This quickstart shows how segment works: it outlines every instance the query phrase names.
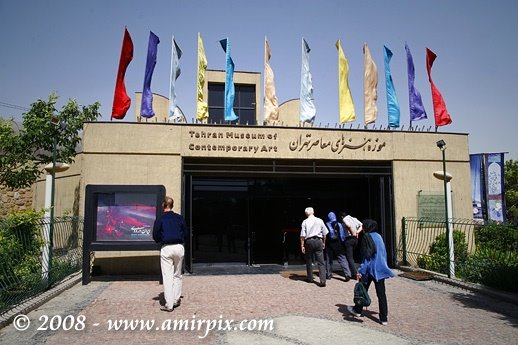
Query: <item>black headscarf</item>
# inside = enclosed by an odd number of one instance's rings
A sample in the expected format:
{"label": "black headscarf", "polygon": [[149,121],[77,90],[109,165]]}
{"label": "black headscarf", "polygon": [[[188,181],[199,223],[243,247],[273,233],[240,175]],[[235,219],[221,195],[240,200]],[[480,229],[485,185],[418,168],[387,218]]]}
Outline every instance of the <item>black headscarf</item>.
{"label": "black headscarf", "polygon": [[363,230],[367,233],[373,232],[377,232],[378,226],[377,222],[375,220],[371,219],[366,219],[362,222],[363,226]]}

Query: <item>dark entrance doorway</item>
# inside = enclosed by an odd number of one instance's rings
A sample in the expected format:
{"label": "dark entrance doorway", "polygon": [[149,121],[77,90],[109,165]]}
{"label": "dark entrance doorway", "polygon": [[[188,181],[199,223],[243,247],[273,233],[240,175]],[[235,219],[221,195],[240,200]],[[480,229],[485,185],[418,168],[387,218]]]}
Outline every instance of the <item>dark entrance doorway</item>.
{"label": "dark entrance doorway", "polygon": [[248,190],[248,181],[237,179],[194,179],[192,183],[192,208],[194,216],[192,220],[192,262],[234,262],[249,263],[249,229],[248,218],[249,198],[247,194]]}
{"label": "dark entrance doorway", "polygon": [[[332,165],[333,171],[329,174],[329,165],[319,173],[314,174],[315,166],[305,162],[305,166],[314,172],[294,172],[300,165],[286,171],[268,172],[255,167],[255,173],[244,171],[252,166],[248,160],[246,166],[237,161],[227,166],[220,164],[209,165],[205,159],[202,163],[190,161],[184,164],[186,213],[192,232],[191,252],[185,254],[188,267],[193,263],[240,263],[249,265],[260,264],[303,264],[299,246],[299,236],[300,226],[305,217],[304,210],[308,205],[315,209],[316,215],[327,221],[328,211],[338,212],[344,210],[360,219],[371,218],[378,220],[387,237],[393,236],[393,226],[391,188],[391,166],[367,165],[351,171],[342,161],[340,166]],[[274,161],[274,170],[279,170],[279,161]],[[387,242],[388,251],[392,241]]]}

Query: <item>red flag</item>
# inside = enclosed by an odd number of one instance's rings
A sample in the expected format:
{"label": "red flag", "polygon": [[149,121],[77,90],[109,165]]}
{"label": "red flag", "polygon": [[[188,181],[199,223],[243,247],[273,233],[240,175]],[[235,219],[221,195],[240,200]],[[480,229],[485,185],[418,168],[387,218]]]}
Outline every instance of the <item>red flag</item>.
{"label": "red flag", "polygon": [[128,96],[126,90],[124,79],[127,67],[133,58],[133,43],[129,33],[126,27],[124,35],[118,71],[116,82],[112,112],[112,118],[120,119],[124,118],[131,104],[131,100]]}
{"label": "red flag", "polygon": [[433,82],[431,76],[431,70],[433,63],[437,56],[430,49],[426,48],[426,60],[427,68],[429,79],[431,86],[433,105],[434,108],[435,124],[437,127],[447,125],[452,122],[451,118],[446,108],[446,105],[443,98],[441,94]]}

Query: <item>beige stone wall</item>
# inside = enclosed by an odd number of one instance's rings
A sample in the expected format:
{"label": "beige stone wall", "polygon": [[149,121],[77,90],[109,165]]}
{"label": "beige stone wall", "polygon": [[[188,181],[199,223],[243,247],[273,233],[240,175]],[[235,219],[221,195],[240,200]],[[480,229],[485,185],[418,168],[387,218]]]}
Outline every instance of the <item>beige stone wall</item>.
{"label": "beige stone wall", "polygon": [[[443,192],[443,183],[432,176],[434,171],[442,170],[442,155],[435,142],[443,138],[447,144],[446,158],[448,171],[453,175],[452,186],[454,193],[454,217],[471,218],[471,200],[469,158],[467,135],[441,133],[309,128],[249,126],[130,123],[111,123],[90,123],[85,125],[83,145],[83,163],[85,167],[82,172],[83,186],[87,184],[163,184],[170,195],[180,202],[181,188],[181,157],[203,157],[293,159],[339,159],[367,161],[393,161],[395,216],[398,223],[403,216],[417,216],[416,196],[419,190]],[[110,137],[109,145],[104,138]]]}
{"label": "beige stone wall", "polygon": [[[76,216],[83,215],[83,210],[84,206],[81,205],[81,195],[85,192],[81,185],[83,167],[82,163],[83,157],[81,154],[75,157],[75,162],[70,165],[69,169],[63,172],[57,172],[55,175],[55,186],[54,215],[57,217],[68,215],[69,216]],[[45,206],[46,176],[43,173],[33,186],[34,194],[34,201],[32,206],[37,210],[43,210]]]}
{"label": "beige stone wall", "polygon": [[[417,196],[420,191],[427,192],[431,192],[444,193],[444,185],[443,181],[435,178],[432,175],[434,171],[443,170],[442,161],[419,162],[411,161],[395,161],[393,164],[394,188],[394,200],[396,220],[396,229],[400,231],[402,217],[418,217],[417,202]],[[470,180],[469,159],[468,162],[447,162],[447,172],[452,174],[453,178],[451,184],[453,199],[453,218],[472,218],[471,184]]]}
{"label": "beige stone wall", "polygon": [[33,198],[33,194],[32,187],[25,188],[21,189],[12,189],[5,186],[0,185],[0,218],[4,217],[10,213],[14,211],[23,211],[32,208]]}
{"label": "beige stone wall", "polygon": [[[135,120],[138,122],[156,123],[159,122],[169,122],[169,98],[165,96],[158,94],[153,93],[153,111],[155,112],[155,116],[150,119],[140,116],[142,95],[142,92],[135,92]],[[179,111],[183,114],[182,110]]]}
{"label": "beige stone wall", "polygon": [[298,126],[300,122],[300,99],[293,99],[283,103],[279,105],[279,121],[278,121],[280,125],[291,126]]}

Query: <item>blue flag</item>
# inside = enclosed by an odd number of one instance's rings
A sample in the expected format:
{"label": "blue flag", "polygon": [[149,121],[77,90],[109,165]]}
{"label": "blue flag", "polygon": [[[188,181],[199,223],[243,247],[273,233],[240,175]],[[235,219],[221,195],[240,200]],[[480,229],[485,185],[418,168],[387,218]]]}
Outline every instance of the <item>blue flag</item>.
{"label": "blue flag", "polygon": [[309,65],[309,55],[310,49],[306,41],[302,37],[302,56],[301,77],[300,100],[300,122],[313,122],[316,114],[316,109],[314,103],[312,80],[312,76],[310,72]]}
{"label": "blue flag", "polygon": [[385,73],[386,85],[387,101],[388,119],[388,123],[389,127],[394,128],[399,127],[400,117],[400,107],[398,103],[393,81],[392,78],[389,64],[393,54],[385,45],[384,47],[384,55]]}
{"label": "blue flag", "polygon": [[148,118],[152,118],[155,114],[152,107],[152,102],[153,98],[151,90],[151,82],[154,69],[156,63],[157,51],[157,47],[160,42],[159,38],[154,33],[150,31],[148,47],[147,59],[144,79],[144,83],[142,96],[141,109],[141,116]]}
{"label": "blue flag", "polygon": [[234,103],[235,91],[233,78],[234,68],[234,63],[231,57],[230,43],[228,38],[220,40],[220,43],[222,47],[226,54],[226,75],[225,84],[224,117],[225,121],[234,121],[238,119],[238,117],[235,113],[233,107]]}
{"label": "blue flag", "polygon": [[428,118],[424,107],[421,95],[414,85],[415,77],[415,70],[412,56],[409,48],[406,42],[405,44],[405,48],[407,56],[408,85],[409,93],[409,101],[410,121],[416,121]]}

